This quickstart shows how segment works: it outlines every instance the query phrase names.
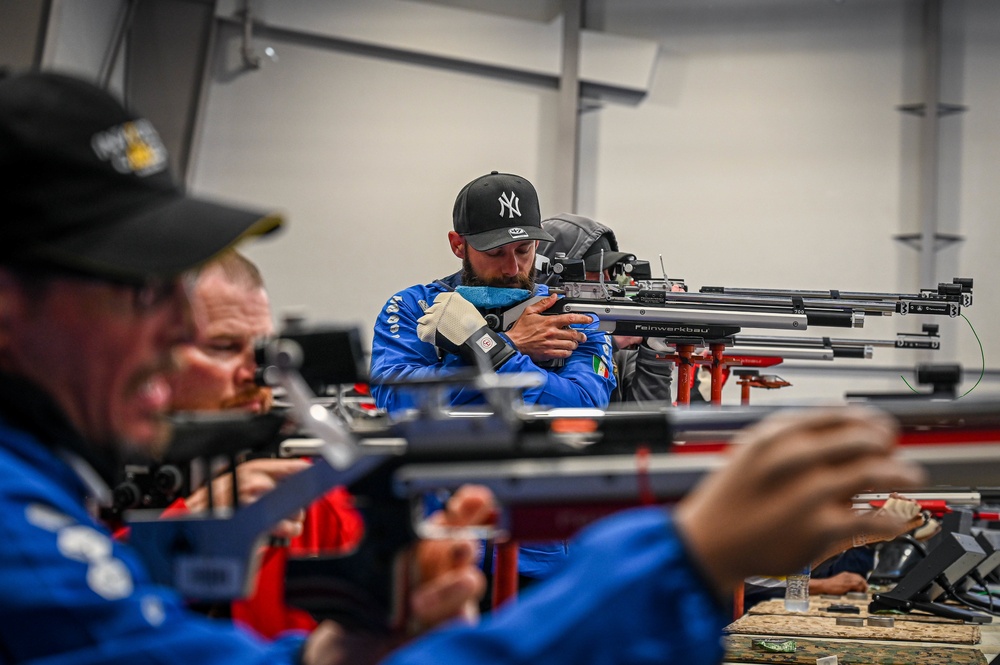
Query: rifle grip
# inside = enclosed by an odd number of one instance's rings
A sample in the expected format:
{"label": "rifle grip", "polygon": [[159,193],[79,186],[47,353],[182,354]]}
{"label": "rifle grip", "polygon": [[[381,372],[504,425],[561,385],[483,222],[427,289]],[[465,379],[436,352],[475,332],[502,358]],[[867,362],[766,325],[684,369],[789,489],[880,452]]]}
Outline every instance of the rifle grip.
{"label": "rifle grip", "polygon": [[565,313],[565,308],[568,298],[560,297],[548,308],[540,313],[546,315],[557,315]]}
{"label": "rifle grip", "polygon": [[[358,507],[365,520],[365,533],[355,549],[344,554],[315,557],[291,558],[287,561],[285,579],[285,601],[287,605],[307,611],[318,621],[331,619],[350,629],[383,634],[398,632],[404,628],[407,618],[405,586],[409,585],[409,571],[405,565],[404,551],[416,541],[408,501],[388,500]],[[363,497],[356,497],[360,504]]]}

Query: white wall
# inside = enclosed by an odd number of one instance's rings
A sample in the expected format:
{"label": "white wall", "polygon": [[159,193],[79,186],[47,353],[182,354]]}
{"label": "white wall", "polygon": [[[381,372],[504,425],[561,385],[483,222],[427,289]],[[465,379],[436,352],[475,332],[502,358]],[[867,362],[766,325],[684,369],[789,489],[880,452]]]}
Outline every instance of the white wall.
{"label": "white wall", "polygon": [[766,3],[771,9],[761,15],[746,2],[707,11],[685,2],[682,9],[629,10],[628,6],[652,3],[608,2],[608,30],[642,30],[664,45],[650,98],[636,108],[609,106],[598,112],[592,168],[597,172],[592,214],[617,228],[621,245],[657,249],[664,254],[668,271],[687,278],[693,285],[716,284],[781,287],[895,290],[900,259],[890,235],[900,227],[900,161],[904,119],[893,107],[901,102],[904,18],[899,3]]}
{"label": "white wall", "polygon": [[265,272],[276,308],[303,308],[311,319],[360,323],[366,337],[383,302],[400,288],[453,273],[459,265],[446,246],[453,202],[462,185],[492,169],[520,173],[535,183],[544,209],[553,166],[556,90],[438,67],[306,45],[275,37],[260,41],[275,47],[280,59],[254,72],[239,72],[239,31],[227,26],[220,38],[220,67],[209,95],[204,131],[193,182],[197,190],[264,205],[278,205],[287,211],[290,224],[283,238],[247,248]]}
{"label": "white wall", "polygon": [[[959,266],[959,270],[976,278],[976,305],[966,313],[984,343],[987,367],[1000,366],[1000,341],[996,332],[1000,327],[1000,286],[997,282],[1000,266],[1000,173],[997,167],[1000,162],[1000,79],[997,74],[1000,56],[1000,8],[995,3],[965,0],[966,15],[961,27],[968,46],[964,53],[964,75],[961,79],[962,97],[959,102],[968,106],[968,112],[956,118],[958,153],[951,168],[958,192],[952,216],[948,219],[967,240],[948,256]],[[959,358],[968,367],[975,367],[980,360],[978,343],[963,321],[957,324],[956,342],[959,346]]]}
{"label": "white wall", "polygon": [[[654,261],[662,251],[669,274],[685,277],[694,288],[710,284],[882,291],[916,291],[918,254],[892,239],[896,233],[919,232],[917,178],[919,120],[894,108],[920,99],[920,4],[906,0],[825,1],[783,0],[589,0],[588,28],[659,42],[660,52],[650,93],[639,103],[607,102],[582,117],[580,212],[615,226],[622,245]],[[445,243],[454,196],[465,182],[492,169],[518,172],[537,184],[544,214],[556,213],[548,199],[555,154],[556,90],[545,82],[280,31],[260,32],[256,46],[272,45],[280,58],[250,72],[239,67],[239,29],[222,27],[193,180],[195,190],[287,210],[291,224],[282,238],[248,248],[265,271],[277,310],[299,308],[312,319],[360,323],[365,336],[385,298],[400,288],[446,274],[458,266]],[[995,74],[1000,42],[1000,5],[988,0],[949,0],[946,4],[946,91],[971,111],[942,121],[941,231],[965,234],[967,242],[940,252],[940,281],[959,275],[976,277],[976,306],[966,312],[986,346],[986,363],[994,365],[1000,345],[990,333],[999,314],[992,295],[997,225],[998,93]],[[935,355],[876,350],[875,361],[838,361],[838,373],[797,372],[796,387],[762,399],[836,396],[846,390],[906,389],[896,369],[880,374],[844,371],[851,366],[905,368],[920,360],[958,360],[967,366],[968,387],[978,378],[981,353],[967,323],[943,321],[945,351]],[[894,317],[870,321],[856,336],[885,339],[902,330],[919,330],[921,319]],[[851,336],[851,331],[815,328],[815,335]]]}
{"label": "white wall", "polygon": [[[124,0],[53,0],[42,64],[43,68],[53,69],[76,75],[98,83],[102,67],[111,53],[117,25],[124,12],[125,4]],[[123,75],[122,60],[124,48],[119,53],[109,81],[109,90],[121,96]]]}
{"label": "white wall", "polygon": [[[920,118],[897,112],[896,105],[921,100],[921,3],[764,1],[662,2],[616,0],[589,4],[606,31],[658,40],[663,45],[653,91],[638,108],[608,106],[585,117],[588,160],[594,191],[580,210],[616,227],[622,245],[664,254],[668,273],[684,277],[692,284],[915,291],[917,284],[918,253],[893,239],[895,234],[920,232],[917,186]],[[840,394],[846,390],[908,390],[896,371],[873,375],[864,369],[888,364],[906,368],[919,361],[960,361],[966,369],[963,392],[979,379],[983,355],[971,323],[984,343],[987,366],[1000,350],[992,331],[998,314],[991,282],[996,270],[990,251],[1000,241],[994,179],[998,133],[996,69],[1000,31],[1000,10],[994,2],[945,2],[943,101],[969,105],[969,112],[941,119],[940,231],[965,235],[966,242],[939,251],[937,280],[948,281],[954,276],[976,276],[976,305],[965,312],[970,320],[927,319],[942,325],[941,353],[905,353],[876,348],[874,361],[837,361],[837,370],[794,371],[794,362],[774,370],[794,381],[796,389],[760,395],[764,401]],[[900,316],[868,320],[860,331],[816,330],[817,335],[891,338],[897,330],[920,330],[920,319]],[[739,397],[730,385],[727,400]]]}

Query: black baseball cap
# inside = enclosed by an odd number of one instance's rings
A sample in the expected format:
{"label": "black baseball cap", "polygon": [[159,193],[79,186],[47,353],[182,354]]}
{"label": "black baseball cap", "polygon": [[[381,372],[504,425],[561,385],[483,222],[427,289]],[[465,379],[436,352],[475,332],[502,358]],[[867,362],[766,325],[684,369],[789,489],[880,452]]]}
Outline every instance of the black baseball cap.
{"label": "black baseball cap", "polygon": [[[617,251],[617,243],[613,245],[606,234],[596,239],[583,255],[585,269],[589,272],[599,272],[603,270],[622,263],[635,260],[635,255],[630,253]],[[603,266],[602,263],[602,249],[603,253]]]}
{"label": "black baseball cap", "polygon": [[520,176],[493,171],[472,181],[463,187],[456,200],[453,213],[454,230],[465,238],[473,248],[479,251],[487,251],[506,244],[528,240],[554,241],[553,237],[542,229],[540,211],[537,194],[532,184],[526,179]]}
{"label": "black baseball cap", "polygon": [[269,233],[282,224],[282,217],[187,196],[169,174],[167,151],[151,122],[128,110],[111,95],[88,82],[61,74],[45,72],[21,74],[0,80],[0,263],[62,267],[109,279],[140,280],[150,277],[170,277],[204,262],[244,237]]}

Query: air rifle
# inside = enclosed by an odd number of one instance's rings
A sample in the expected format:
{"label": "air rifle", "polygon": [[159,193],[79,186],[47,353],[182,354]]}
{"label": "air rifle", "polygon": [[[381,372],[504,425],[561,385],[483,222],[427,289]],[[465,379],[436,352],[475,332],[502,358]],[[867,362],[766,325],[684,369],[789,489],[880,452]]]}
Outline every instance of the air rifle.
{"label": "air rifle", "polygon": [[[469,482],[490,486],[504,510],[499,531],[514,540],[563,539],[590,522],[614,511],[649,501],[669,503],[680,499],[706,474],[726,464],[725,454],[666,452],[671,436],[694,440],[700,434],[718,438],[752,423],[775,409],[729,409],[625,412],[562,410],[533,414],[459,413],[399,421],[382,435],[316,446],[316,463],[256,502],[235,511],[218,509],[208,517],[194,516],[166,519],[131,514],[132,538],[156,580],[176,587],[183,595],[204,600],[220,600],[244,596],[251,578],[253,554],[270,526],[337,485],[347,485],[365,518],[366,536],[356,551],[346,556],[312,558],[290,561],[288,589],[294,603],[318,615],[369,629],[399,627],[403,611],[390,603],[396,558],[422,531],[413,521],[414,507],[426,493],[454,489]],[[923,464],[929,472],[931,485],[991,485],[1000,474],[1000,443],[904,446],[900,456]],[[992,429],[1000,437],[1000,401],[882,406],[898,417],[907,431],[932,427],[973,432]],[[635,452],[646,441],[655,450],[646,456]],[[339,471],[337,459],[356,460]]]}
{"label": "air rifle", "polygon": [[[579,313],[597,315],[600,329],[613,334],[701,341],[727,338],[739,332],[743,327],[788,330],[805,330],[809,325],[851,328],[863,326],[863,311],[841,306],[806,307],[800,298],[774,298],[767,302],[726,302],[717,298],[700,298],[696,301],[685,300],[681,296],[696,295],[656,290],[643,291],[628,295],[624,287],[596,282],[569,282],[552,291],[565,295],[544,313],[549,314]],[[492,321],[487,317],[495,329],[502,332],[510,329],[528,306],[540,300],[537,296],[495,315]]]}
{"label": "air rifle", "polygon": [[[582,313],[597,316],[600,330],[619,335],[661,338],[676,345],[679,366],[677,389],[677,403],[688,404],[690,399],[690,377],[683,369],[691,364],[695,346],[706,345],[711,346],[713,363],[713,402],[721,401],[722,353],[728,341],[745,327],[804,331],[809,325],[840,327],[862,327],[865,312],[847,307],[805,306],[801,298],[772,298],[767,302],[727,302],[723,299],[657,289],[631,293],[623,286],[604,283],[602,274],[600,282],[564,281],[558,291],[564,294],[544,314]],[[488,313],[485,318],[494,330],[505,331],[511,329],[526,307],[539,300],[535,297],[502,312]],[[698,301],[690,301],[683,298],[693,295]]]}
{"label": "air rifle", "polygon": [[783,359],[832,360],[836,358],[871,358],[873,348],[885,348],[935,350],[940,350],[939,326],[935,324],[924,324],[921,333],[897,333],[896,339],[858,339],[846,338],[736,335],[730,341],[733,355],[762,356],[777,356]]}
{"label": "air rifle", "polygon": [[[696,363],[694,352],[697,345],[710,347],[713,372],[712,402],[721,402],[723,351],[743,328],[756,328],[802,331],[810,326],[831,327],[863,327],[865,315],[884,316],[913,313],[958,316],[962,305],[971,305],[973,279],[956,277],[951,284],[939,284],[936,290],[923,290],[917,294],[729,288],[725,287],[705,287],[700,294],[672,290],[678,283],[665,278],[656,281],[648,277],[648,262],[632,261],[643,269],[630,264],[624,267],[621,281],[606,282],[602,272],[597,282],[584,280],[583,261],[558,257],[542,264],[541,271],[551,277],[552,291],[563,295],[544,314],[581,313],[597,316],[601,330],[618,335],[661,338],[676,345],[678,362],[682,369]],[[504,333],[513,326],[526,308],[540,299],[536,296],[509,309],[486,312],[485,317],[492,330]],[[689,404],[691,384],[687,372],[679,371],[677,385],[677,403]],[[847,342],[838,345],[844,355],[850,347],[862,358],[867,354],[864,345]],[[799,350],[795,354],[801,356],[827,352]],[[637,282],[629,275],[629,268],[642,278]]]}
{"label": "air rifle", "polygon": [[[913,313],[958,316],[962,305],[971,306],[973,279],[955,277],[951,284],[939,284],[936,290],[925,289],[916,294],[864,292],[703,287],[700,293],[690,293],[683,281],[669,278],[653,279],[648,262],[631,257],[625,263],[611,267],[609,283],[601,272],[598,281],[586,281],[583,261],[557,254],[552,260],[542,257],[537,267],[555,291],[565,296],[545,313],[555,314],[569,312],[595,314],[600,320],[601,329],[614,334],[661,338],[676,345],[681,365],[694,364],[692,344],[711,347],[713,368],[722,364],[722,351],[744,327],[804,331],[809,325],[832,327],[863,327],[865,315],[883,316]],[[849,339],[817,343],[790,342],[786,357],[870,357],[870,346],[890,346],[882,339],[865,345]],[[487,313],[487,321],[495,331],[509,331],[527,306],[538,300],[533,299],[508,310]],[[892,345],[898,348],[934,348],[937,334],[926,329],[924,335],[899,335]],[[690,389],[682,372],[678,381],[678,403],[686,404]],[[752,352],[744,341],[745,357],[769,355],[767,351]],[[720,384],[712,396],[721,398],[721,370],[712,372]],[[771,347],[779,346],[785,339],[762,344]]]}
{"label": "air rifle", "polygon": [[[366,541],[352,556],[291,561],[289,590],[300,593],[297,602],[318,615],[342,620],[360,610],[342,606],[344,578],[361,562],[378,561],[386,565],[405,543],[401,533],[421,533],[404,529],[404,522],[413,516],[413,507],[424,495],[473,483],[489,486],[504,509],[498,531],[511,540],[546,540],[567,538],[583,526],[612,512],[644,503],[675,503],[705,475],[727,463],[724,453],[680,453],[681,447],[665,451],[666,431],[690,441],[702,436],[726,438],[734,431],[757,420],[772,409],[632,411],[634,412],[564,410],[518,415],[458,413],[400,421],[391,429],[396,438],[406,441],[405,452],[366,478],[349,486],[366,516],[366,524],[386,541]],[[993,485],[1000,469],[1000,444],[966,444],[904,446],[900,456],[923,464],[929,472],[931,485]],[[908,431],[938,427],[979,433],[983,427],[994,431],[1000,441],[1000,402],[986,402],[973,406],[921,404],[892,405],[888,407]],[[354,597],[363,589],[375,588],[375,578],[388,580],[384,569],[368,571],[367,579],[347,596]],[[657,446],[647,454],[638,451],[645,440]],[[336,593],[323,597],[312,592],[319,587]],[[393,520],[382,511],[393,505]],[[487,442],[480,439],[484,430],[492,434]]]}
{"label": "air rifle", "polygon": [[[955,491],[954,495],[947,493],[938,493],[932,496],[930,493],[911,496],[908,492],[907,497],[917,502],[922,510],[937,518],[955,511],[955,506],[973,506],[972,515],[973,520],[984,520],[995,521],[1000,520],[1000,514],[996,509],[988,510],[979,510],[982,501],[980,492],[968,492],[977,499],[975,502],[963,500],[962,492]],[[869,505],[874,508],[881,508],[887,500],[881,498],[868,501]]]}
{"label": "air rifle", "polygon": [[[290,565],[294,575],[287,588],[301,605],[318,615],[369,628],[398,628],[403,613],[393,603],[393,570],[398,556],[422,531],[413,521],[415,500],[428,492],[476,482],[488,485],[508,512],[500,527],[514,538],[561,538],[598,516],[643,501],[672,502],[684,496],[704,475],[726,463],[723,454],[668,453],[673,438],[732,432],[760,419],[775,408],[687,410],[661,408],[632,411],[557,409],[545,412],[522,412],[511,407],[483,412],[423,412],[396,419],[383,431],[357,436],[313,401],[312,393],[295,369],[297,352],[285,339],[271,344],[272,370],[279,375],[298,427],[321,439],[314,464],[249,506],[163,520],[156,515],[129,514],[133,541],[156,581],[174,586],[184,595],[209,601],[243,596],[253,569],[253,555],[268,530],[279,520],[316,499],[335,485],[347,485],[365,518],[366,533],[357,550],[345,556],[303,560]],[[907,428],[996,432],[993,442],[943,446],[925,445],[904,448],[902,456],[925,464],[933,484],[990,484],[1000,469],[1000,400],[881,405]],[[473,377],[477,390],[509,389],[496,374]],[[239,414],[233,418],[251,420],[255,417]]]}
{"label": "air rifle", "polygon": [[[858,305],[871,313],[880,312],[887,315],[894,313],[944,315],[955,318],[960,314],[962,306],[968,307],[972,305],[973,278],[953,278],[952,283],[939,283],[936,289],[922,289],[916,294],[907,294],[829,290],[796,290],[706,286],[701,289],[702,293],[729,296],[737,303],[746,298],[795,297],[802,298],[805,304],[831,303],[835,302],[848,306]],[[879,307],[874,303],[883,303]]]}
{"label": "air rifle", "polygon": [[[805,330],[807,326],[858,327],[863,326],[863,312],[848,306],[823,304],[806,307],[801,298],[794,297],[784,298],[756,299],[752,302],[728,302],[726,298],[707,297],[668,290],[675,283],[664,279],[655,287],[650,279],[636,282],[652,288],[639,290],[631,283],[606,282],[602,272],[597,282],[584,280],[583,261],[559,257],[551,261],[542,261],[542,272],[551,276],[552,291],[564,295],[545,314],[579,313],[596,315],[600,321],[600,329],[613,334],[665,338],[670,340],[699,341],[729,338],[743,327],[792,330]],[[542,298],[534,297],[506,310],[487,312],[486,319],[491,328],[504,333],[513,326],[526,308]],[[694,300],[685,300],[683,296],[695,296]]]}
{"label": "air rifle", "polygon": [[[661,444],[651,452],[646,470],[641,470],[634,454],[636,445],[658,429],[669,432],[671,437],[691,443],[701,440],[728,440],[732,434],[769,414],[794,407],[769,407],[639,410],[589,410],[563,409],[521,414],[509,425],[507,443],[474,450],[441,454],[441,445],[433,442],[433,429],[424,423],[415,431],[408,428],[419,420],[397,422],[394,431],[412,436],[407,445],[421,456],[410,463],[402,459],[393,483],[395,493],[413,497],[435,488],[453,489],[466,482],[488,482],[502,502],[527,503],[557,503],[566,499],[590,502],[638,502],[641,497],[641,475],[648,474],[649,489],[659,502],[681,499],[703,473],[725,463],[722,455],[684,452],[684,444],[674,444],[668,452]],[[932,486],[944,485],[964,487],[996,485],[1000,463],[1000,399],[966,400],[956,401],[906,401],[878,403],[878,408],[893,416],[903,429],[901,456],[927,465]],[[906,445],[910,435],[937,431],[951,439],[969,438],[967,443],[952,442],[938,447],[921,437],[919,445]],[[449,418],[464,421],[470,430],[479,429],[474,416],[455,414]],[[527,537],[522,527],[511,525],[515,535]],[[515,454],[521,446],[534,453]],[[639,421],[645,434],[637,435]],[[544,537],[568,535],[549,532]],[[496,415],[479,414],[482,419]]]}
{"label": "air rifle", "polygon": [[[648,275],[648,262],[636,261],[622,269],[629,283],[606,282],[602,272],[597,282],[584,280],[582,261],[558,257],[542,265],[542,271],[552,276],[553,291],[565,295],[545,313],[581,313],[598,315],[601,329],[614,334],[687,340],[691,339],[710,340],[730,337],[745,327],[802,331],[809,326],[830,327],[863,327],[865,315],[920,314],[959,316],[962,306],[972,306],[972,278],[954,278],[951,284],[941,283],[935,290],[923,289],[917,294],[736,288],[730,287],[703,287],[698,294],[672,290],[677,283],[668,279],[652,280]],[[495,315],[490,327],[502,332],[510,329],[526,307],[536,300],[529,301]]]}
{"label": "air rifle", "polygon": [[[832,361],[837,358],[871,359],[874,347],[883,347],[934,350],[941,348],[937,324],[924,324],[922,333],[898,333],[896,339],[852,339],[848,338],[736,335],[725,341],[729,348],[725,349],[720,340],[701,350],[696,348],[686,355],[682,345],[675,344],[676,351],[659,356],[664,360],[690,365],[710,365],[714,367],[770,367],[788,360]],[[742,390],[741,404],[749,403],[748,387],[776,388],[790,385],[779,378],[769,379],[749,373],[742,374],[748,378],[740,383]],[[721,384],[716,384],[717,379],[713,374],[712,403],[721,402]],[[679,403],[686,403],[679,388]],[[712,355],[706,356],[698,352],[707,350]]]}
{"label": "air rifle", "polygon": [[[553,313],[575,312],[596,314],[601,320],[602,328],[617,334],[668,337],[726,337],[739,331],[730,332],[726,327],[804,330],[810,326],[829,327],[863,327],[865,316],[880,316],[916,314],[959,316],[962,305],[972,304],[971,279],[960,279],[961,283],[940,284],[937,291],[926,290],[917,295],[899,294],[856,294],[859,298],[814,297],[809,295],[818,292],[738,289],[705,286],[700,293],[675,292],[663,289],[641,290],[630,294],[625,287],[592,282],[564,282],[560,290],[566,296],[549,309]],[[503,324],[512,326],[516,318],[506,317]]]}

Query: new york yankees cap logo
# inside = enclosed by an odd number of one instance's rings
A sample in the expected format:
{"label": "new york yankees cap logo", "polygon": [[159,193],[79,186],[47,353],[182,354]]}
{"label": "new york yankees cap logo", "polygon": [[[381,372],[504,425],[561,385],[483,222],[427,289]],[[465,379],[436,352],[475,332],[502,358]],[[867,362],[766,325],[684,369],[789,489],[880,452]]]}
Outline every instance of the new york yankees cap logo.
{"label": "new york yankees cap logo", "polygon": [[514,216],[521,217],[521,214],[519,208],[519,199],[515,192],[511,191],[509,195],[503,191],[498,199],[500,203],[500,216],[503,217],[505,209],[509,212],[508,218],[513,218]]}

